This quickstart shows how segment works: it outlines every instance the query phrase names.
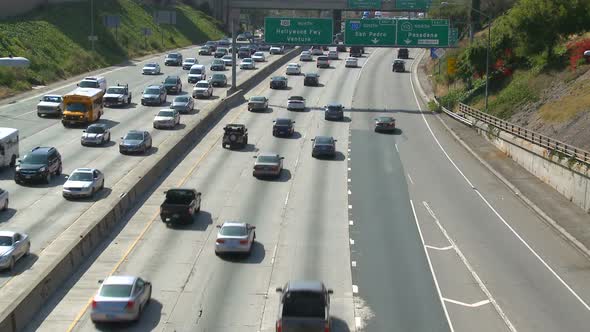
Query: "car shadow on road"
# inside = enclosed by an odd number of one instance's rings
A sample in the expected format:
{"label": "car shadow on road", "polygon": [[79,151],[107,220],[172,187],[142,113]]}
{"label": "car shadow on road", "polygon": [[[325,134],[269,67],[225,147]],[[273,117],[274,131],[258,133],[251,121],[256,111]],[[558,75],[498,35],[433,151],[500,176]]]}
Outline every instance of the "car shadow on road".
{"label": "car shadow on road", "polygon": [[[192,223],[184,224],[167,224],[167,228],[179,231],[204,231],[213,223],[212,216],[210,212],[201,210],[201,211],[194,215]],[[161,220],[158,216],[158,221],[162,221]]]}
{"label": "car shadow on road", "polygon": [[223,254],[217,256],[224,261],[235,263],[250,264],[258,264],[262,263],[266,255],[266,251],[264,245],[258,241],[254,241],[252,245],[251,254]]}
{"label": "car shadow on road", "polygon": [[5,222],[9,220],[16,214],[17,210],[9,207],[4,211],[0,212],[0,224]]}
{"label": "car shadow on road", "polygon": [[151,331],[155,330],[161,320],[163,307],[162,303],[152,297],[150,301],[144,309],[138,321],[136,322],[96,323],[93,325],[97,330],[106,332],[117,331]]}
{"label": "car shadow on road", "polygon": [[313,158],[320,160],[335,161],[342,161],[346,160],[346,156],[341,152],[340,151],[336,151],[333,157],[323,156],[317,156]]}
{"label": "car shadow on road", "polygon": [[104,187],[104,188],[96,192],[93,196],[89,197],[72,198],[68,198],[64,197],[67,201],[78,202],[96,202],[107,197],[112,193],[112,189]]}
{"label": "car shadow on road", "polygon": [[7,270],[2,270],[0,273],[0,277],[8,277],[20,275],[24,272],[29,270],[39,258],[39,256],[31,252],[29,255],[21,258],[15,262],[14,270],[11,271]]}
{"label": "car shadow on road", "polygon": [[266,109],[262,110],[250,111],[250,113],[269,114],[274,112],[274,109],[271,107],[267,107]]}
{"label": "car shadow on road", "polygon": [[257,179],[261,181],[274,182],[286,182],[290,180],[292,176],[290,170],[283,168],[283,169],[279,177],[278,178],[268,177],[258,177]]}
{"label": "car shadow on road", "polygon": [[84,147],[93,148],[108,148],[116,145],[117,144],[115,141],[111,140],[110,141],[99,145],[89,144],[84,145]]}
{"label": "car shadow on road", "polygon": [[19,185],[24,187],[45,188],[51,188],[61,186],[68,180],[65,178],[65,174],[60,174],[62,175],[56,176],[57,175],[52,176],[50,183],[44,183],[43,181],[39,181],[28,183],[20,183]]}
{"label": "car shadow on road", "polygon": [[320,88],[325,86],[325,85],[321,83],[316,84],[318,85],[303,85],[307,87]]}
{"label": "car shadow on road", "polygon": [[303,136],[298,131],[294,131],[292,135],[290,136],[276,136],[277,138],[286,139],[291,139],[296,140],[294,139],[299,139]]}
{"label": "car shadow on road", "polygon": [[231,151],[242,152],[257,152],[258,150],[254,144],[252,144],[248,143],[244,148],[240,149],[231,149]]}
{"label": "car shadow on road", "polygon": [[119,124],[120,124],[120,122],[108,119],[102,118],[100,120],[95,123],[97,123],[106,125],[109,129],[113,128],[114,127]]}
{"label": "car shadow on road", "polygon": [[347,323],[343,320],[337,317],[332,316],[331,319],[331,326],[332,324],[330,331],[337,332],[350,332],[350,329]]}
{"label": "car shadow on road", "polygon": [[376,133],[384,135],[399,135],[403,134],[403,130],[399,128],[396,128],[392,131],[380,131],[376,132]]}
{"label": "car shadow on road", "polygon": [[15,171],[14,167],[8,167],[1,171],[0,172],[0,180],[13,180],[14,178]]}

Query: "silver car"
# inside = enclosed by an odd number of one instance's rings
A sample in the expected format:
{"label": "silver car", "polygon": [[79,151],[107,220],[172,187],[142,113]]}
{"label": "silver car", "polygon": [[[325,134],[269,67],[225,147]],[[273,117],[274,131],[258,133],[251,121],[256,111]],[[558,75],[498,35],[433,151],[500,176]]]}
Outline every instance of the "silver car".
{"label": "silver car", "polygon": [[159,64],[155,63],[147,63],[142,69],[142,74],[145,75],[157,75],[161,73],[161,70]]}
{"label": "silver car", "polygon": [[64,108],[63,100],[62,96],[58,95],[44,95],[40,101],[37,105],[37,115],[41,117],[49,115],[50,116],[61,116]]}
{"label": "silver car", "polygon": [[266,61],[265,54],[262,52],[256,52],[252,55],[252,59],[256,62],[264,62]]}
{"label": "silver car", "polygon": [[110,142],[111,136],[110,130],[105,124],[99,123],[95,123],[97,124],[92,124],[85,129],[81,137],[81,145],[85,146],[86,145],[101,145]]}
{"label": "silver car", "polygon": [[28,255],[30,252],[30,240],[27,234],[8,231],[0,231],[0,269],[4,269],[13,270],[16,262],[21,258]]}
{"label": "silver car", "polygon": [[218,230],[215,246],[215,254],[218,255],[225,253],[243,253],[250,254],[256,237],[255,231],[255,227],[247,223],[231,222],[224,222],[223,224],[217,226]]}
{"label": "silver car", "polygon": [[212,86],[210,82],[205,80],[201,80],[196,83],[193,89],[192,96],[194,98],[209,98],[213,95],[213,90]]}
{"label": "silver car", "polygon": [[253,169],[253,176],[259,178],[257,177],[269,176],[276,177],[280,177],[281,172],[283,168],[283,161],[284,157],[282,157],[278,154],[274,153],[262,153],[257,156],[253,156],[256,158]]}
{"label": "silver car", "polygon": [[153,127],[157,129],[162,128],[173,128],[180,123],[180,116],[179,112],[174,109],[164,109],[159,111],[159,112],[155,117],[153,121]]}
{"label": "silver car", "polygon": [[93,298],[90,316],[93,322],[107,322],[134,321],[138,320],[142,312],[149,303],[151,298],[152,288],[151,283],[135,276],[109,276],[105,281],[99,281],[101,285],[97,293]]}
{"label": "silver car", "polygon": [[305,98],[301,96],[289,96],[287,104],[287,108],[288,110],[303,111],[305,110]]}
{"label": "silver car", "polygon": [[102,190],[104,187],[104,174],[97,169],[89,168],[77,168],[68,176],[66,181],[63,186],[63,197],[70,198],[91,197],[98,191]]}
{"label": "silver car", "polygon": [[251,58],[244,58],[239,65],[240,69],[255,69],[255,63],[253,59]]}
{"label": "silver car", "polygon": [[310,51],[302,51],[300,55],[299,61],[313,61],[313,57]]}
{"label": "silver car", "polygon": [[174,109],[181,113],[189,113],[194,110],[194,101],[191,97],[184,95],[182,96],[177,96],[173,101],[170,106],[171,109]]}
{"label": "silver car", "polygon": [[189,70],[192,66],[193,65],[198,64],[198,60],[195,58],[185,58],[182,64],[182,68],[185,70]]}

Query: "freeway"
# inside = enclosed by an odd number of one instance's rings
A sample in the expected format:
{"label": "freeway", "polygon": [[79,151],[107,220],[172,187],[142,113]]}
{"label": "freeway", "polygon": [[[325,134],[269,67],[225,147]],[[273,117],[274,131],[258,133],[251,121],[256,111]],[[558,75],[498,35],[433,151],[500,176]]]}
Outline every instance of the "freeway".
{"label": "freeway", "polygon": [[[269,90],[265,82],[254,88],[250,94],[268,96],[272,110],[265,113],[248,113],[243,105],[232,110],[164,180],[159,188],[129,217],[123,229],[106,242],[93,259],[60,290],[31,324],[28,330],[51,331],[82,331],[107,330],[111,327],[90,323],[88,308],[100,280],[111,273],[140,275],[154,283],[153,300],[138,323],[121,327],[131,331],[273,331],[279,297],[273,290],[290,279],[309,278],[322,280],[335,291],[332,300],[334,331],[585,331],[590,321],[588,313],[590,264],[584,257],[541,220],[449,135],[418,99],[411,73],[391,73],[392,50],[380,49],[361,59],[359,69],[343,68],[343,61],[335,61],[331,69],[320,69],[322,87],[303,87],[301,77],[291,77],[289,91]],[[165,189],[178,186],[194,187],[203,192],[203,206],[195,225],[167,229],[157,215]],[[252,256],[246,259],[222,258],[214,256],[215,226],[227,220],[239,220],[257,225],[257,242]],[[251,176],[252,156],[261,151],[275,151],[286,157],[284,173],[277,181],[257,180]],[[243,151],[231,151],[220,148],[221,126],[233,122],[245,123],[249,128],[251,144]],[[338,154],[335,160],[312,160],[310,138],[321,133],[337,137]],[[271,136],[272,119],[286,115],[296,120],[296,135],[288,140]],[[334,100],[348,106],[344,122],[326,122],[320,110],[321,106]],[[373,132],[373,117],[385,114],[394,115],[399,129],[392,135]],[[309,112],[294,113],[284,109],[289,95],[303,95],[307,100]],[[419,52],[412,49],[408,67],[414,68]],[[316,71],[313,64],[303,64],[303,71]]]}
{"label": "freeway", "polygon": [[[192,87],[186,82],[187,72],[179,67],[168,67],[163,65],[164,55],[108,70],[104,75],[109,85],[120,83],[128,83],[133,95],[132,103],[129,107],[117,108],[105,108],[105,113],[100,121],[112,129],[112,142],[104,147],[84,147],[80,145],[81,129],[64,128],[59,119],[39,118],[36,113],[37,98],[27,98],[14,104],[0,106],[0,126],[18,128],[21,136],[20,147],[21,157],[32,148],[38,146],[55,146],[62,155],[64,175],[78,167],[92,167],[100,169],[106,176],[105,190],[97,194],[96,198],[76,201],[67,201],[61,196],[62,184],[66,181],[64,176],[54,178],[50,184],[26,185],[17,185],[13,180],[13,169],[4,169],[0,174],[0,186],[10,193],[10,209],[0,214],[0,230],[11,230],[24,232],[30,235],[32,243],[32,255],[16,264],[15,275],[30,268],[48,244],[83,215],[96,201],[106,198],[114,187],[135,167],[144,160],[144,156],[124,156],[119,153],[117,145],[119,138],[131,129],[146,129],[152,133],[154,147],[150,153],[158,153],[158,146],[170,136],[172,131],[152,129],[152,120],[159,109],[168,107],[175,95],[168,96],[166,105],[149,107],[140,105],[141,93],[146,86],[162,82],[167,75],[179,75],[183,82],[183,93],[191,93]],[[226,89],[214,88],[214,97],[209,100],[195,100],[195,113],[183,116],[199,116],[198,110],[225,94]],[[163,74],[155,76],[141,74],[142,65],[150,61],[160,62]],[[51,93],[64,94],[75,88],[75,82],[64,86],[59,86]],[[196,57],[197,47],[181,50],[184,57]],[[207,65],[212,61],[213,56],[198,56],[199,63]],[[238,69],[238,82],[256,71],[244,72]],[[0,277],[0,286],[13,276],[4,272]],[[224,72],[231,78],[231,68]],[[183,129],[182,119],[181,124],[177,129]]]}

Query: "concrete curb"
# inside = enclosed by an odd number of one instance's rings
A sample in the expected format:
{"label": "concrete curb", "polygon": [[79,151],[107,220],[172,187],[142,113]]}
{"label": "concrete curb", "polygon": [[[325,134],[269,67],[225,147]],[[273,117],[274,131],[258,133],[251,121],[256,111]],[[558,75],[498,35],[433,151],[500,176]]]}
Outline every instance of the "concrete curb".
{"label": "concrete curb", "polygon": [[15,332],[24,328],[42,307],[47,299],[66,282],[94,251],[138,201],[153,189],[154,184],[162,177],[167,169],[174,167],[181,158],[196,145],[205,132],[209,131],[230,109],[244,102],[245,90],[263,82],[268,74],[276,70],[299,54],[300,49],[294,49],[248,78],[243,79],[238,84],[238,91],[209,105],[200,111],[201,116],[190,119],[185,123],[187,129],[171,136],[158,147],[158,151],[145,159],[143,163],[132,171],[119,182],[123,185],[114,188],[110,196],[100,201],[87,211],[42,252],[43,253],[31,268],[23,273],[16,279],[10,280],[0,291],[0,331]]}
{"label": "concrete curb", "polygon": [[[538,215],[544,222],[555,230],[558,234],[582,253],[586,258],[590,259],[590,250],[562,227],[552,218],[527,197],[521,193],[519,189],[501,174],[497,171],[487,162],[482,158],[469,146],[441,119],[439,114],[434,115],[440,123],[444,126],[445,130],[451,134],[456,141],[460,143],[463,147],[485,167],[515,194],[521,201]],[[415,70],[412,74],[415,79],[415,85],[418,89],[422,98],[428,101],[432,100],[424,91],[417,77],[417,73]],[[420,63],[424,57],[425,51],[418,58],[416,63]]]}

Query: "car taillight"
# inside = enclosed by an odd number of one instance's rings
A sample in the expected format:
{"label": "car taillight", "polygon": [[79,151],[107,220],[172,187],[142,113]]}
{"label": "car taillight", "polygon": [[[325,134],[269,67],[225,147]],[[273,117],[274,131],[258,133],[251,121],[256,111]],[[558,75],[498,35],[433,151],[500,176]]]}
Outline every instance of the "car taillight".
{"label": "car taillight", "polygon": [[225,240],[223,239],[217,239],[216,242],[219,243],[225,243]]}
{"label": "car taillight", "polygon": [[329,322],[326,322],[325,325],[324,332],[330,332],[330,326]]}
{"label": "car taillight", "polygon": [[276,332],[282,332],[282,324],[281,320],[277,320],[276,325]]}
{"label": "car taillight", "polygon": [[92,307],[94,310],[97,306],[97,304],[96,300],[93,299],[92,302]]}
{"label": "car taillight", "polygon": [[243,245],[248,243],[248,240],[240,240],[239,243]]}
{"label": "car taillight", "polygon": [[128,301],[126,305],[126,309],[131,309],[133,308],[135,304],[134,301]]}

